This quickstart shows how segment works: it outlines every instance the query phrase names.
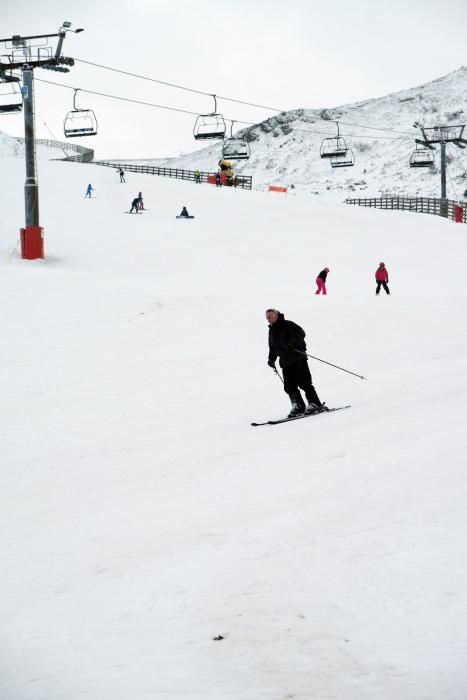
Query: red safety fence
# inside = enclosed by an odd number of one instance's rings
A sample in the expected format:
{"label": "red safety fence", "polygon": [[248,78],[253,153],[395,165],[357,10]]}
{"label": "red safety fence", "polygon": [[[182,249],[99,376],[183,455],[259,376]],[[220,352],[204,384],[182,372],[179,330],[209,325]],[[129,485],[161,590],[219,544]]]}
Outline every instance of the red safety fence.
{"label": "red safety fence", "polygon": [[288,186],[270,185],[272,184],[268,185],[268,193],[271,192],[276,192],[283,193],[287,194],[288,190]]}

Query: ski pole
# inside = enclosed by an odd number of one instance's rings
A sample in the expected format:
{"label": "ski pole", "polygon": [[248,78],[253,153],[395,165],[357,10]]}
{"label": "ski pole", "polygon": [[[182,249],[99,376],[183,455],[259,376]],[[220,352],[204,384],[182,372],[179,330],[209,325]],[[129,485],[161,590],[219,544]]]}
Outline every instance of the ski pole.
{"label": "ski pole", "polygon": [[274,364],[274,366],[272,368],[275,373],[280,379],[283,384],[284,382],[284,381],[281,375],[278,371]]}
{"label": "ski pole", "polygon": [[364,377],[364,376],[356,374],[355,372],[350,371],[331,363],[326,361],[299,350],[294,350],[297,352],[301,354],[316,360],[334,367],[342,371],[349,373],[362,379],[368,379]]}

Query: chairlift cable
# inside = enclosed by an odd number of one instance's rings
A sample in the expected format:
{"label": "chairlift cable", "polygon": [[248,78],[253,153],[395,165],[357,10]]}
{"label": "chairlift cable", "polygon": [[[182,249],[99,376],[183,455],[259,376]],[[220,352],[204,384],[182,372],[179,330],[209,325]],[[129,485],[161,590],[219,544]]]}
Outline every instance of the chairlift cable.
{"label": "chairlift cable", "polygon": [[[191,111],[183,109],[166,106],[134,99],[123,97],[86,89],[80,88],[78,89],[84,93],[96,95],[127,102],[173,111],[197,116],[198,112]],[[36,81],[51,84],[60,87],[71,89],[75,89],[73,87],[55,82],[46,80],[39,78],[35,78]],[[241,122],[249,125],[251,122]]]}
{"label": "chairlift cable", "polygon": [[[85,64],[145,80],[159,84],[194,93],[213,97],[213,93],[199,90],[142,75],[92,62],[76,58],[74,60]],[[289,111],[289,110],[253,103],[224,96],[216,93],[217,98],[223,100],[267,110],[282,113]],[[367,129],[397,133],[413,137],[411,133],[386,127],[379,127],[366,125],[353,122],[348,122],[337,120],[342,124],[346,126],[354,126]],[[321,121],[337,121],[327,119],[320,117],[315,118]]]}
{"label": "chairlift cable", "polygon": [[[199,112],[172,107],[124,97],[87,89],[83,88],[78,88],[78,90],[84,93],[95,95],[126,102],[182,113],[197,116],[199,116]],[[398,141],[407,140],[400,137],[378,136],[373,136],[353,134],[348,136],[348,138],[377,139],[381,139]],[[35,77],[35,81],[44,83],[68,89],[75,90],[76,88],[64,84]],[[328,136],[330,132],[324,132],[293,127],[293,131],[310,134],[324,135]],[[237,119],[233,120],[226,117],[230,121],[247,126],[256,126],[258,122],[251,122]],[[339,120],[340,125],[345,123]],[[325,122],[330,120],[321,120]],[[362,128],[371,128],[366,126]],[[411,140],[414,138],[411,134]],[[221,96],[217,95],[218,99]],[[406,132],[399,132],[404,134]]]}
{"label": "chairlift cable", "polygon": [[[117,69],[81,59],[73,59],[78,62],[108,70],[144,80],[186,91],[207,96],[212,96],[214,93],[207,92],[160,80],[123,70]],[[268,110],[280,112],[285,111],[280,109],[272,107],[235,99],[219,95],[216,93],[217,98],[224,100]]]}

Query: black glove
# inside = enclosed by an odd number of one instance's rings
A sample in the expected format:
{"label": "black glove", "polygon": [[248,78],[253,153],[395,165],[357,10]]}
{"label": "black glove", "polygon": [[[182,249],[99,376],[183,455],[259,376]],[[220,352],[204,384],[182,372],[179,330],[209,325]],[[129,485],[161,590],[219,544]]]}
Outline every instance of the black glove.
{"label": "black glove", "polygon": [[268,360],[268,366],[272,368],[275,368],[275,359],[274,361],[272,360]]}

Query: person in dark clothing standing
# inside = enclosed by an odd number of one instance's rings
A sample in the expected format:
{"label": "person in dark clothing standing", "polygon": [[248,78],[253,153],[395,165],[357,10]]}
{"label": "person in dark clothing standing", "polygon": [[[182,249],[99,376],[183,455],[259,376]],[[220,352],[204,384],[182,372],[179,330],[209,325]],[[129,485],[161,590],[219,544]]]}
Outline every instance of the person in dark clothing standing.
{"label": "person in dark clothing standing", "polygon": [[121,184],[123,181],[123,183],[127,182],[125,180],[124,173],[123,169],[120,168],[119,172],[120,180]]}
{"label": "person in dark clothing standing", "polygon": [[388,286],[389,279],[388,275],[388,271],[385,266],[384,262],[381,262],[375,273],[375,279],[377,284],[376,291],[376,295],[379,295],[381,286],[383,286],[385,291],[389,296],[390,292]]}
{"label": "person in dark clothing standing", "polygon": [[329,272],[329,268],[325,267],[318,275],[316,279],[317,289],[315,294],[319,295],[321,291],[323,295],[327,295],[326,286],[326,279]]}
{"label": "person in dark clothing standing", "polygon": [[[285,319],[284,314],[273,308],[266,310],[266,318],[269,323],[269,350],[268,365],[275,369],[275,363],[278,357],[280,366],[283,370],[284,384],[284,390],[289,396],[292,406],[288,417],[294,417],[304,413],[311,413],[326,409],[320,400],[313,385],[307,358],[303,353],[306,353],[305,333],[303,329],[292,321]],[[308,403],[306,407],[299,389],[304,390]]]}

